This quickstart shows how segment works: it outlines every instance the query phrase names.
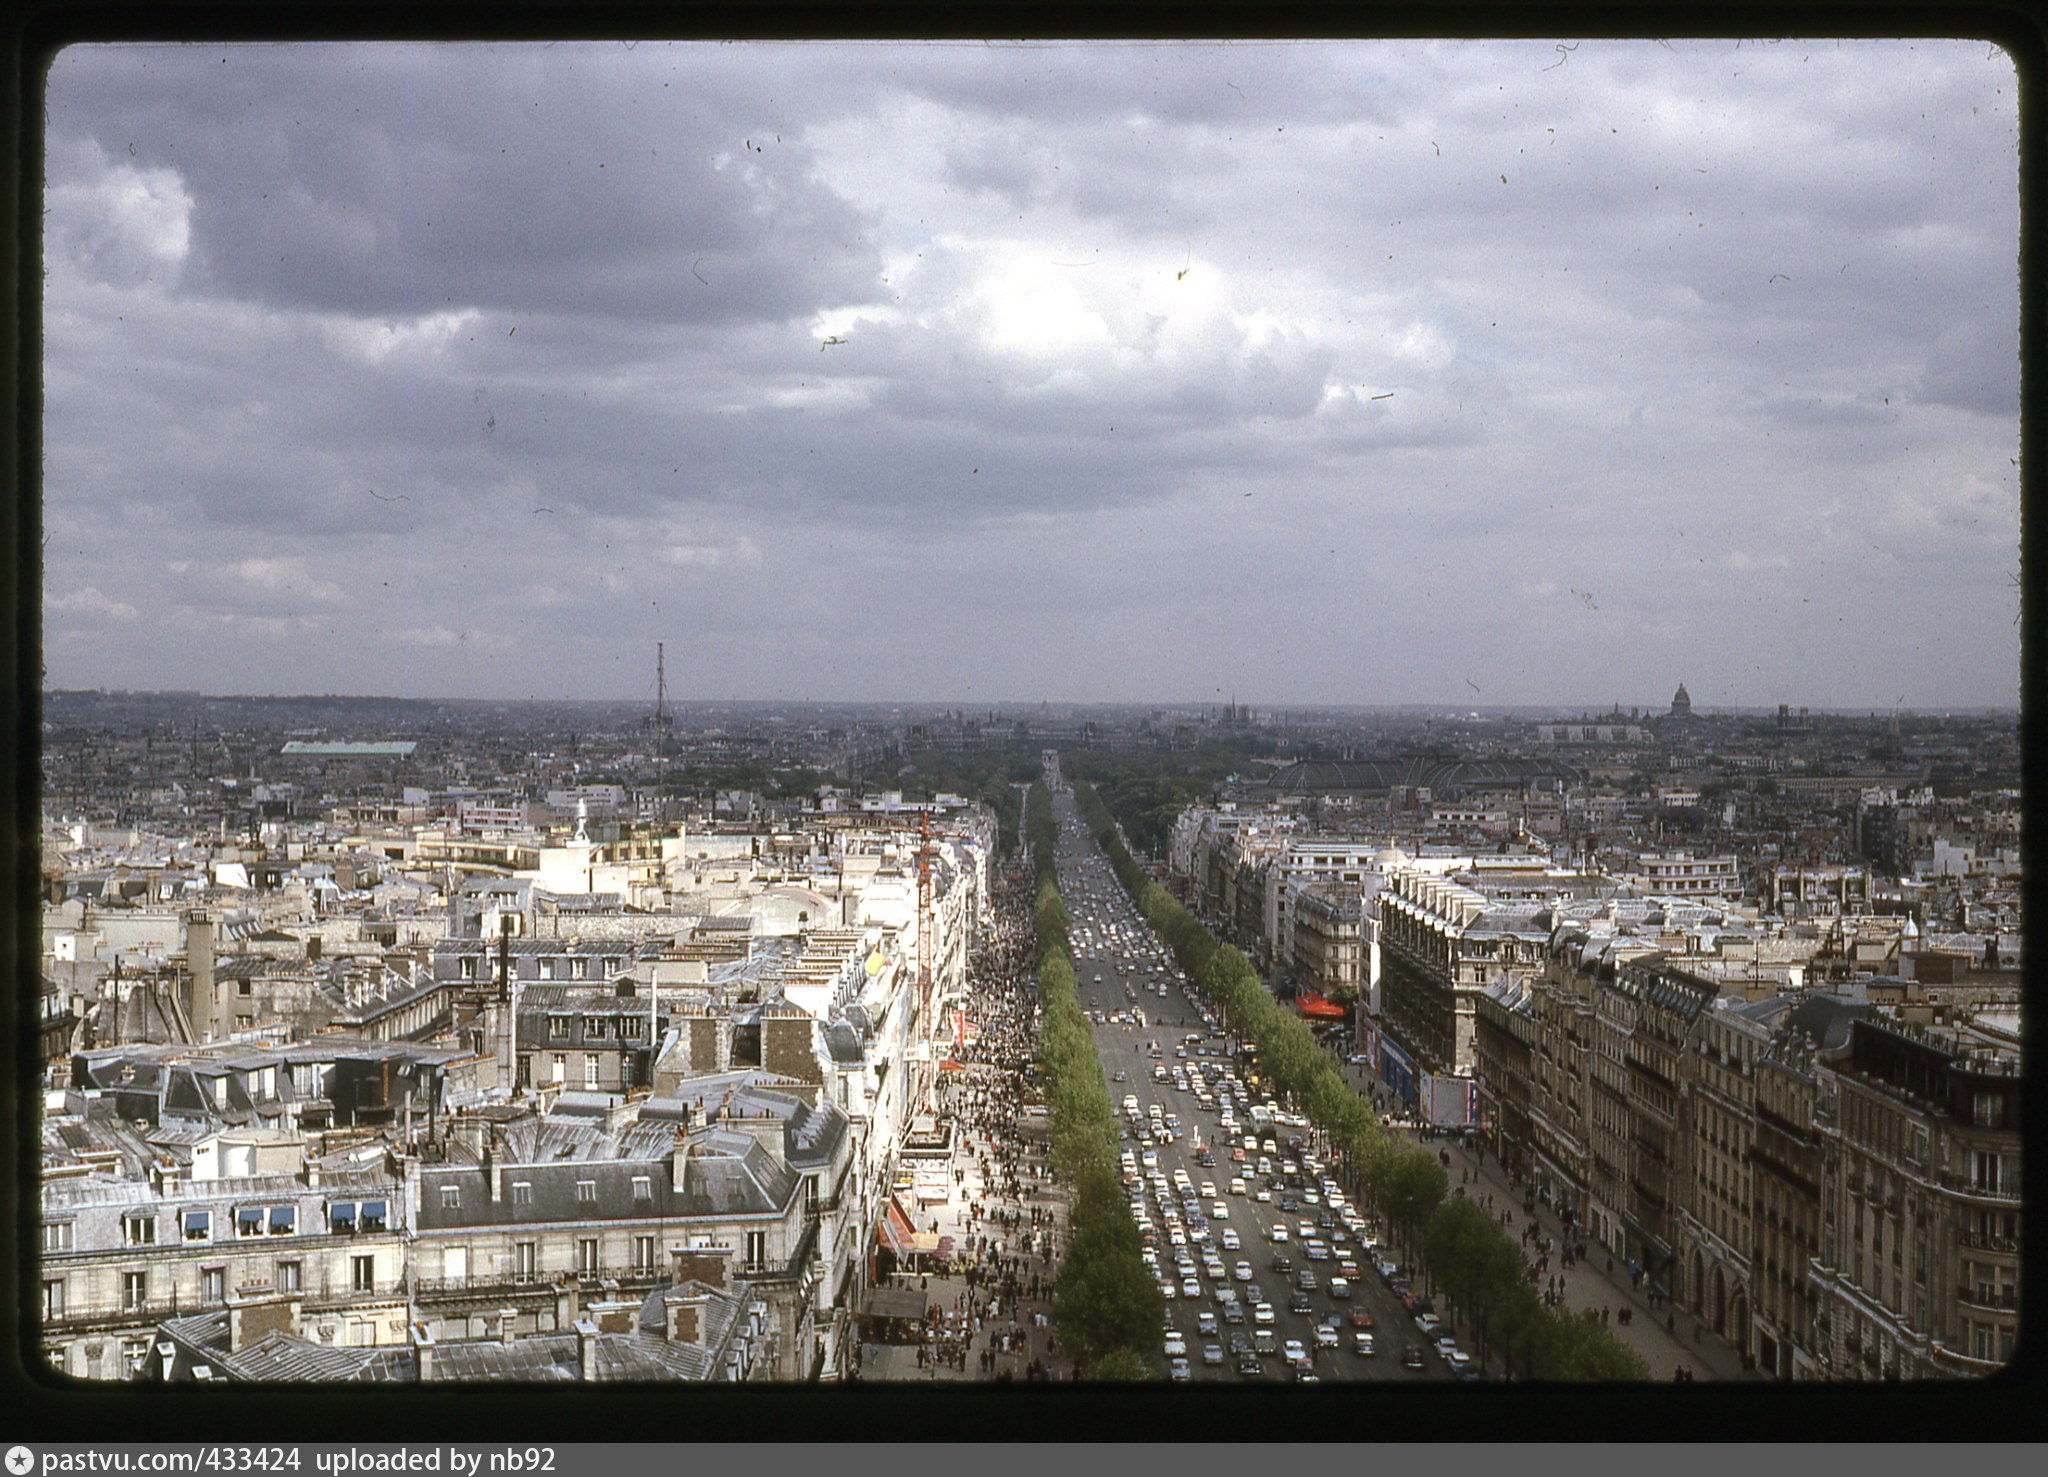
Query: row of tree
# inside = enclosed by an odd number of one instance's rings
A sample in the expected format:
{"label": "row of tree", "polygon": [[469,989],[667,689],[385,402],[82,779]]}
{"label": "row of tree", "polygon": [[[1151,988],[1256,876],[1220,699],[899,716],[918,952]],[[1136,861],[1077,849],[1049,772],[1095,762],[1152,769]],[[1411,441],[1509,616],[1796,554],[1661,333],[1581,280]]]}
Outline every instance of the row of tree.
{"label": "row of tree", "polygon": [[1034,784],[1026,806],[1025,827],[1035,869],[1034,930],[1041,1009],[1039,1037],[1040,1073],[1047,1109],[1053,1171],[1071,1190],[1067,1251],[1054,1287],[1054,1319],[1057,1334],[1087,1379],[1136,1380],[1152,1378],[1164,1306],[1155,1279],[1142,1260],[1142,1243],[1122,1185],[1118,1126],[1091,1026],[1080,1003],[1071,950],[1071,922],[1060,893],[1056,869],[1057,826],[1045,785]]}
{"label": "row of tree", "polygon": [[1448,1176],[1439,1157],[1417,1143],[1388,1132],[1300,1018],[1277,1004],[1242,951],[1218,944],[1207,928],[1149,876],[1130,853],[1104,800],[1083,781],[1074,786],[1081,814],[1109,857],[1116,874],[1205,997],[1222,1011],[1231,1029],[1254,1046],[1262,1075],[1327,1135],[1336,1162],[1347,1168],[1404,1246],[1421,1257],[1436,1289],[1470,1316],[1484,1352],[1496,1348],[1517,1377],[1556,1380],[1642,1380],[1649,1374],[1641,1356],[1618,1341],[1590,1310],[1574,1315],[1546,1307],[1530,1276],[1523,1252],[1494,1215],[1460,1192],[1449,1194]]}

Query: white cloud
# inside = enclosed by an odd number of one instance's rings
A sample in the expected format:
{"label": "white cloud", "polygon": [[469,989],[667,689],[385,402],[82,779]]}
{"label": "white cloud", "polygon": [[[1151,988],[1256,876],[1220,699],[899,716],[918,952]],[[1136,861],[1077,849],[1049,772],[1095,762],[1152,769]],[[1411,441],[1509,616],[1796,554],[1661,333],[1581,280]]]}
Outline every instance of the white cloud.
{"label": "white cloud", "polygon": [[124,601],[113,599],[91,585],[61,596],[45,600],[46,609],[53,612],[125,621],[134,620],[138,614],[136,607]]}
{"label": "white cloud", "polygon": [[310,572],[303,557],[252,557],[239,560],[230,566],[231,572],[252,588],[272,593],[295,595],[322,602],[330,602],[340,598],[341,591],[335,584]]}
{"label": "white cloud", "polygon": [[732,568],[757,568],[764,562],[760,546],[750,537],[744,535],[728,542],[712,544],[672,543],[662,548],[659,555],[662,562],[675,567],[710,570]]}
{"label": "white cloud", "polygon": [[95,140],[59,137],[52,141],[45,219],[45,258],[60,268],[73,269],[98,280],[125,285],[149,283],[166,288],[177,286],[191,248],[191,224],[194,202],[178,169],[166,167],[140,167],[126,160],[115,161]]}

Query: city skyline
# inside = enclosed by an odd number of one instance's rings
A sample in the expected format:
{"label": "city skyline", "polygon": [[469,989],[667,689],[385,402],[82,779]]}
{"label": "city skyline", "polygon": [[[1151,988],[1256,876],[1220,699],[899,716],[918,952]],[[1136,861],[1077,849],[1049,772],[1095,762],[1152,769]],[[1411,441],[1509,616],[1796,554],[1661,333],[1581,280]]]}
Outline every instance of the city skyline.
{"label": "city skyline", "polygon": [[44,623],[46,686],[628,701],[653,692],[653,643],[666,641],[671,701],[1252,703],[1253,707],[1658,705],[1683,679],[1697,708],[2006,709],[2018,706],[2017,119],[2012,61],[1986,42],[1564,42],[1495,43],[87,46],[58,55],[46,99]]}

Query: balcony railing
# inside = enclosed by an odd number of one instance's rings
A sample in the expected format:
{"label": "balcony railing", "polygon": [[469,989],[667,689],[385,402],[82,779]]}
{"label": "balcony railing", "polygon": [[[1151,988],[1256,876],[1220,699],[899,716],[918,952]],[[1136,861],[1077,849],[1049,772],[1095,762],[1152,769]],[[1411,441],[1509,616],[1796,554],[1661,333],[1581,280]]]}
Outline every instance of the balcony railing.
{"label": "balcony railing", "polygon": [[43,1333],[81,1333],[99,1329],[152,1324],[198,1310],[192,1306],[182,1306],[178,1298],[170,1297],[116,1305],[96,1304],[89,1306],[68,1305],[63,1311],[41,1320]]}
{"label": "balcony railing", "polygon": [[1983,1199],[2018,1205],[2023,1196],[2017,1183],[1992,1186],[1949,1171],[1944,1171],[1936,1176],[1936,1181],[1943,1189]]}
{"label": "balcony railing", "polygon": [[2018,1294],[2016,1286],[2002,1288],[1986,1286],[1973,1287],[1965,1285],[1958,1288],[1957,1296],[1960,1301],[1975,1307],[1999,1310],[2016,1310],[2018,1306]]}

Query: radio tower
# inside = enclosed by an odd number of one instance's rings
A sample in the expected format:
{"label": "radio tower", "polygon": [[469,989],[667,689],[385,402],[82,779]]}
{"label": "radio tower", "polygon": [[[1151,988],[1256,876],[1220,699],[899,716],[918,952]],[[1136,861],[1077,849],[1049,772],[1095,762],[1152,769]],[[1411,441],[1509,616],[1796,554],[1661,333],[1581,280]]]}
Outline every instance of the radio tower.
{"label": "radio tower", "polygon": [[666,771],[666,751],[665,744],[667,721],[665,710],[665,643],[657,641],[657,686],[654,722],[656,741],[658,811],[657,819],[667,819]]}
{"label": "radio tower", "polygon": [[657,689],[654,722],[658,736],[664,731],[665,722],[665,643],[657,641]]}

